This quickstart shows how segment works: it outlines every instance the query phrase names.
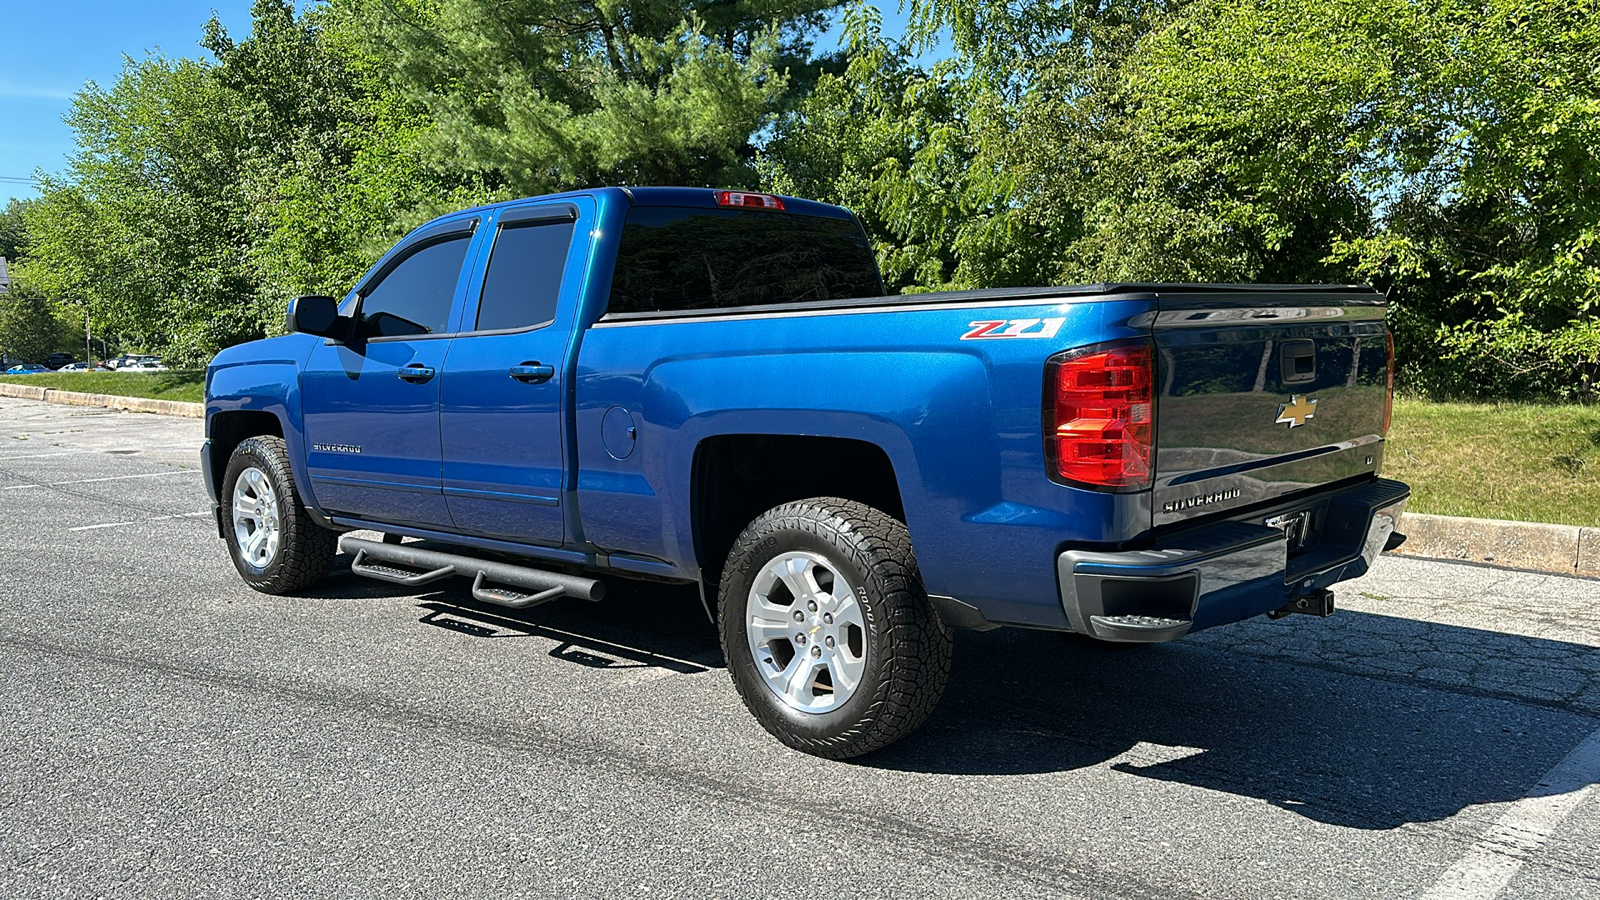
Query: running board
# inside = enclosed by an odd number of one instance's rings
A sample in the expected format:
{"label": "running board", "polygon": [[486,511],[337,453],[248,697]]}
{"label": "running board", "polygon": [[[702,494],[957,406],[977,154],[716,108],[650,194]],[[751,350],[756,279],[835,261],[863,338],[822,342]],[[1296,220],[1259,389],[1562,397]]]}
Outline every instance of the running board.
{"label": "running board", "polygon": [[594,579],[548,571],[515,564],[420,548],[415,545],[396,544],[346,537],[340,543],[345,553],[355,552],[350,571],[355,574],[405,586],[420,586],[455,575],[473,578],[472,595],[478,600],[518,609],[531,608],[566,596],[597,603],[605,594],[604,584]]}

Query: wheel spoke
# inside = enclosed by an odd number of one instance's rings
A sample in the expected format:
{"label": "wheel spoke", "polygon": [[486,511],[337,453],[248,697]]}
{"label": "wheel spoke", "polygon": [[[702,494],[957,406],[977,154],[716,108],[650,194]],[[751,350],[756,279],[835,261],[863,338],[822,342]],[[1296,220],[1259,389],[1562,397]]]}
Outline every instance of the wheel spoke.
{"label": "wheel spoke", "polygon": [[849,587],[836,580],[834,597],[835,601],[835,608],[833,612],[835,626],[839,628],[842,632],[846,626],[852,625],[865,630],[865,624],[860,604]]}
{"label": "wheel spoke", "polygon": [[[784,615],[780,608],[764,606],[752,614],[749,624],[750,636],[755,645],[759,647],[775,639],[791,639],[796,630],[791,619]],[[768,612],[769,608],[775,611]]]}
{"label": "wheel spoke", "polygon": [[[770,689],[775,693],[781,696],[786,695],[786,689],[789,679],[803,662],[803,655],[798,653],[781,669],[774,669],[758,664],[757,668]],[[757,653],[756,658],[759,662],[762,657],[761,653]]]}
{"label": "wheel spoke", "polygon": [[236,522],[242,520],[255,520],[257,517],[254,506],[246,502],[244,497],[240,496],[236,496],[233,509]]}
{"label": "wheel spoke", "polygon": [[786,585],[798,604],[815,598],[819,590],[814,577],[811,572],[812,562],[802,557],[793,557],[784,561],[778,569],[778,575]]}
{"label": "wheel spoke", "polygon": [[247,556],[253,560],[257,557],[262,546],[266,542],[267,532],[265,528],[257,528],[250,536],[249,540],[245,548]]}
{"label": "wheel spoke", "polygon": [[814,699],[812,685],[819,667],[818,662],[807,653],[798,653],[791,665],[794,670],[787,679],[784,691],[794,702],[802,706],[809,706]]}
{"label": "wheel spoke", "polygon": [[865,671],[865,659],[848,657],[844,647],[838,647],[827,664],[836,691],[848,694],[858,686]]}

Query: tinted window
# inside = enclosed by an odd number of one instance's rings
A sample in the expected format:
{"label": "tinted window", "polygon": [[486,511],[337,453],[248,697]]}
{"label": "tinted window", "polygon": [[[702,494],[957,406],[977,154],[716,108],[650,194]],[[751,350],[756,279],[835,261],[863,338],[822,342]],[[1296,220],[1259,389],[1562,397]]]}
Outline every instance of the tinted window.
{"label": "tinted window", "polygon": [[494,243],[477,314],[476,329],[481,331],[525,328],[548,324],[553,320],[574,222],[519,223],[501,227]]}
{"label": "tinted window", "polygon": [[362,334],[372,337],[443,333],[448,327],[453,297],[470,238],[463,235],[425,246],[405,259],[365,295],[361,303]]}
{"label": "tinted window", "polygon": [[881,295],[883,291],[871,246],[855,221],[776,212],[652,207],[636,207],[630,211],[624,226],[609,307],[609,312],[642,312],[710,309]]}

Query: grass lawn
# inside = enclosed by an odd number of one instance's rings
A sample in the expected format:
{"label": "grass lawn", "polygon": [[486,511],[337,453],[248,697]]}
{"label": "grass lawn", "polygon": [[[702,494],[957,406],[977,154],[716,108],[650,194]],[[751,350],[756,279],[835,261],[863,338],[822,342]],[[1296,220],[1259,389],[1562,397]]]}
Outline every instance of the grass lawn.
{"label": "grass lawn", "polygon": [[1539,404],[1444,403],[1397,399],[1382,474],[1409,483],[1414,491],[1407,511],[1437,514],[1543,522],[1600,527],[1600,406]]}
{"label": "grass lawn", "polygon": [[0,377],[0,383],[13,383],[52,389],[121,396],[150,398],[179,401],[199,402],[203,400],[204,370],[175,370],[166,372],[58,373]]}

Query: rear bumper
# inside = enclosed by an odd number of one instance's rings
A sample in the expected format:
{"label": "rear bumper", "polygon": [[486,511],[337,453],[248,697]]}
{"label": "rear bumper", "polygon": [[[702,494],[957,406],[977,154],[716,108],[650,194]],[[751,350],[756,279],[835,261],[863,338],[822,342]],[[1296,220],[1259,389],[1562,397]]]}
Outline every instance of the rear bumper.
{"label": "rear bumper", "polygon": [[[1172,640],[1188,633],[1277,610],[1299,598],[1319,594],[1333,584],[1364,574],[1389,542],[1409,495],[1409,487],[1397,481],[1378,479],[1368,483],[1301,498],[1242,516],[1165,534],[1150,549],[1113,552],[1068,550],[1057,557],[1057,576],[1064,612],[1073,631],[1110,641],[1150,642]],[[1268,520],[1303,512],[1309,516],[1308,536],[1292,553],[1284,529],[1266,524]]]}

